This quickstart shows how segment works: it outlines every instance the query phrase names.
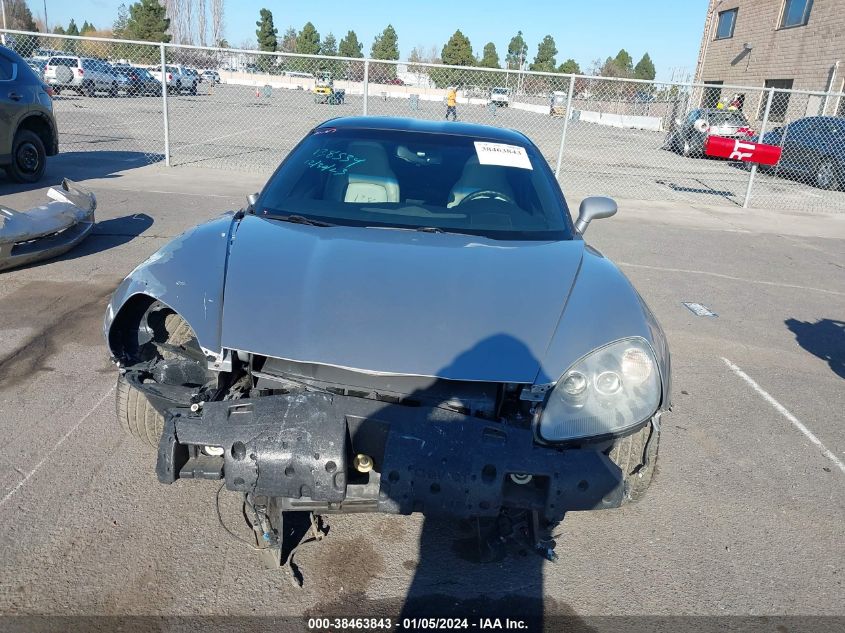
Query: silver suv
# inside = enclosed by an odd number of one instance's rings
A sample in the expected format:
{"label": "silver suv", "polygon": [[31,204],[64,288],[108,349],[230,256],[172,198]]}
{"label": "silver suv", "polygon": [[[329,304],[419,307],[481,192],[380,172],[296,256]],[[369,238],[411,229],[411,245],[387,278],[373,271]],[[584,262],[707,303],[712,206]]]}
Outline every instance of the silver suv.
{"label": "silver suv", "polygon": [[96,92],[106,92],[112,96],[116,96],[119,88],[119,79],[107,63],[95,59],[70,56],[54,56],[48,60],[44,72],[44,80],[58,93],[62,90],[72,90],[88,96],[94,96]]}

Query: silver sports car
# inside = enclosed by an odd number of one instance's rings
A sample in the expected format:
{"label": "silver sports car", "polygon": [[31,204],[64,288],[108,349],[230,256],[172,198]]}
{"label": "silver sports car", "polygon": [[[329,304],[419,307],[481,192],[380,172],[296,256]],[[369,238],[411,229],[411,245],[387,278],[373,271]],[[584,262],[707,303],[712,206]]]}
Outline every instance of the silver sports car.
{"label": "silver sports car", "polygon": [[525,515],[536,547],[552,558],[542,534],[568,511],[612,508],[641,496],[655,469],[661,418],[670,407],[670,358],[664,334],[646,303],[616,266],[582,239],[590,220],[614,215],[617,206],[608,198],[586,198],[574,223],[561,190],[539,149],[519,132],[471,124],[370,117],[333,119],[312,130],[284,160],[260,193],[249,197],[247,207],[188,230],[141,264],[118,286],[105,315],[104,331],[111,355],[118,368],[117,415],[122,428],[158,449],[158,480],[222,479],[228,489],[242,494],[259,543],[278,549],[283,512],[377,512],[442,514],[472,519]]}

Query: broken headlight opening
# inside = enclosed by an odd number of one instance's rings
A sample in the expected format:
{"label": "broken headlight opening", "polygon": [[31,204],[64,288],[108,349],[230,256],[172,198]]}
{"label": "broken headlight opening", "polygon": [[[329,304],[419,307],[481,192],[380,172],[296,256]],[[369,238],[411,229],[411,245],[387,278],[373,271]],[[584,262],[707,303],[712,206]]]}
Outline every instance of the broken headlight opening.
{"label": "broken headlight opening", "polygon": [[581,439],[624,434],[651,418],[658,409],[662,392],[659,372],[653,351],[645,340],[637,337],[617,341],[595,350],[578,360],[563,374],[549,394],[542,409],[538,412],[536,426],[538,437],[546,442],[562,442]]}

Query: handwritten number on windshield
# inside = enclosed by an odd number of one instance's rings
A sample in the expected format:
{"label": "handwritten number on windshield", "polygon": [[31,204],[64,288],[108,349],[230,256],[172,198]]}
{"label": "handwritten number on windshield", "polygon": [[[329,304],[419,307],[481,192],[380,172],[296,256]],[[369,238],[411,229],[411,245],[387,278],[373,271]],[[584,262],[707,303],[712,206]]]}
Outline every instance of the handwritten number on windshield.
{"label": "handwritten number on windshield", "polygon": [[366,159],[358,157],[350,153],[337,150],[331,150],[324,148],[316,150],[313,154],[314,158],[307,160],[306,165],[311,168],[328,172],[334,175],[342,175],[348,173],[349,170],[356,165],[366,161]]}

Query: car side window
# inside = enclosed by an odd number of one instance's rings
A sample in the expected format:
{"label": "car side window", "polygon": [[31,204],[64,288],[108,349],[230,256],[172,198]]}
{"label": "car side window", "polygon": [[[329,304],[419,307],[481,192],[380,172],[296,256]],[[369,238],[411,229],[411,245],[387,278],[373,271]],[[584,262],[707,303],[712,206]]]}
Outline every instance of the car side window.
{"label": "car side window", "polygon": [[3,55],[0,55],[0,81],[10,81],[16,78],[17,72],[17,64],[12,60]]}

